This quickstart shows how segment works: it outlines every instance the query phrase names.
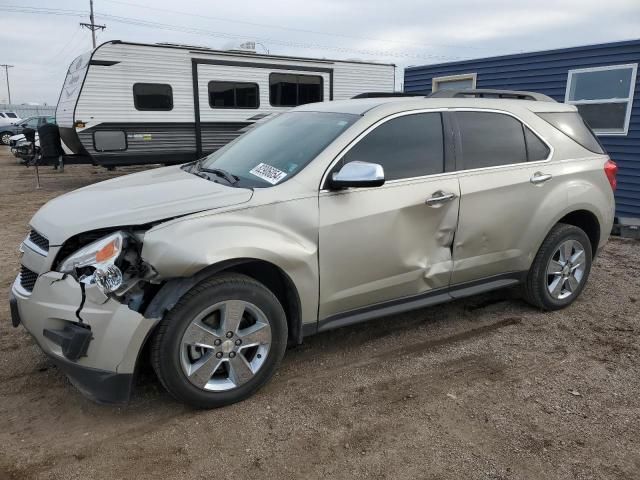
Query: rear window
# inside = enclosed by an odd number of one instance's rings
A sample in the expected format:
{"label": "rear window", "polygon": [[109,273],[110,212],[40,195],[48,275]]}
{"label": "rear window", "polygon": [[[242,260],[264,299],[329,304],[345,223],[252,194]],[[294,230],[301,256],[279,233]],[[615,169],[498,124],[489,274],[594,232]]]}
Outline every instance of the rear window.
{"label": "rear window", "polygon": [[538,113],[539,116],[579,144],[588,150],[595,153],[601,154],[605,153],[599,142],[591,130],[583,120],[579,113],[575,112],[555,112],[553,113]]}

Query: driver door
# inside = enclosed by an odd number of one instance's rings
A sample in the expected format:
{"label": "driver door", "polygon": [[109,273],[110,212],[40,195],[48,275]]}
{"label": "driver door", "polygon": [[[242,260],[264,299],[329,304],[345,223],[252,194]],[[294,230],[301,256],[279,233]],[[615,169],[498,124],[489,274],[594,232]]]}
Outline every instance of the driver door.
{"label": "driver door", "polygon": [[443,131],[443,115],[439,112],[404,114],[382,122],[369,131],[350,148],[330,173],[338,170],[345,164],[355,160],[380,164],[385,172],[385,185],[378,187],[345,189],[336,191],[322,190],[319,197],[320,224],[319,235],[320,301],[319,320],[357,312],[360,308],[409,297],[416,297],[449,285],[452,268],[451,248],[457,224],[460,191],[455,171],[445,172],[445,159],[449,158]]}

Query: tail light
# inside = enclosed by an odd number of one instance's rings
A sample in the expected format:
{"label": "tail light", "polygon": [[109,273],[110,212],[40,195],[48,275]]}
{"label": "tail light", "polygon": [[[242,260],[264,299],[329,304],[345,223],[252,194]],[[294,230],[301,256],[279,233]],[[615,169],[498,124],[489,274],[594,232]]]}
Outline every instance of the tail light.
{"label": "tail light", "polygon": [[608,159],[604,166],[604,170],[613,191],[615,191],[617,187],[617,182],[616,177],[618,169],[617,164],[613,161]]}

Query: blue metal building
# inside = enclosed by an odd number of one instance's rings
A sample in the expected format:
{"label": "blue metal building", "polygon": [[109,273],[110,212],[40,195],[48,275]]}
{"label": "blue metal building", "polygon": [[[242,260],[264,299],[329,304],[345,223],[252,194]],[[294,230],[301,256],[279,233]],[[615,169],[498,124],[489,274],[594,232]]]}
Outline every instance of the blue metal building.
{"label": "blue metal building", "polygon": [[640,40],[619,42],[467,60],[441,64],[410,67],[405,70],[404,79],[405,92],[426,94],[442,89],[475,88],[525,90],[543,93],[559,101],[576,105],[583,117],[592,127],[612,159],[619,165],[618,186],[616,193],[617,213],[619,222],[634,224],[640,222],[640,76],[636,75],[640,56]]}

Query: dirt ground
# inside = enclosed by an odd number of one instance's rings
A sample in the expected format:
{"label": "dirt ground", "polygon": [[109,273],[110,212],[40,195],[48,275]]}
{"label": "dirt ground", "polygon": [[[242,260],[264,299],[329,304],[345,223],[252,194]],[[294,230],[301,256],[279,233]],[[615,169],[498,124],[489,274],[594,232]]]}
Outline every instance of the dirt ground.
{"label": "dirt ground", "polygon": [[62,175],[43,167],[41,174],[42,190],[34,190],[34,171],[18,165],[3,146],[0,152],[0,471],[0,479],[239,478],[566,479],[640,479],[640,241],[612,239],[594,265],[589,283],[581,298],[567,310],[545,314],[526,305],[511,291],[503,291],[322,334],[308,339],[304,345],[289,351],[277,376],[255,396],[245,402],[214,411],[196,411],[173,401],[150,372],[139,377],[133,402],[123,407],[102,407],[83,398],[42,354],[23,328],[11,328],[8,307],[9,288],[18,270],[18,246],[27,232],[29,218],[46,201],[69,190],[131,171],[125,168],[112,172],[89,166],[69,166]]}

